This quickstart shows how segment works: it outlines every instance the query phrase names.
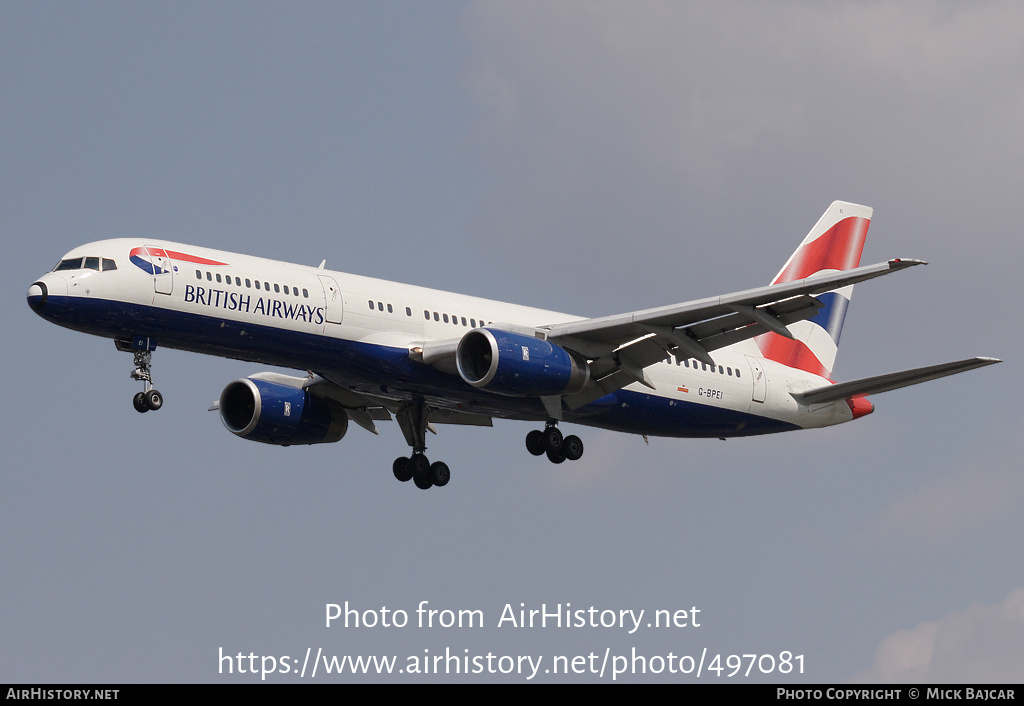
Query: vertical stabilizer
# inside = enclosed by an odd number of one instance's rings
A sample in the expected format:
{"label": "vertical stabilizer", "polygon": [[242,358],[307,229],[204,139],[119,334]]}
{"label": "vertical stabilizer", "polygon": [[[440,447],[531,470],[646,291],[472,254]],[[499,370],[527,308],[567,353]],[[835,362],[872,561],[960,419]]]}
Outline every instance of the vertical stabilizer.
{"label": "vertical stabilizer", "polygon": [[[862,250],[873,210],[865,206],[836,201],[827,210],[770,284],[781,284],[821,274],[852,269],[859,266]],[[788,326],[794,337],[790,340],[773,332],[756,337],[756,343],[765,358],[830,379],[836,357],[842,327],[853,289],[852,285],[818,296],[824,305],[815,317]]]}

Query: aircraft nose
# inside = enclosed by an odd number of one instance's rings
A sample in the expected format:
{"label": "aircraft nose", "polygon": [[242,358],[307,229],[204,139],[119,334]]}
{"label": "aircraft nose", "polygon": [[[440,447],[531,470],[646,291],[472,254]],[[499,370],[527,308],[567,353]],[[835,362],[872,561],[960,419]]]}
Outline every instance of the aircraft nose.
{"label": "aircraft nose", "polygon": [[27,300],[28,304],[33,310],[38,311],[45,305],[48,297],[48,289],[45,283],[37,281],[28,287]]}
{"label": "aircraft nose", "polygon": [[66,282],[62,279],[48,273],[28,287],[27,302],[30,308],[38,314],[43,315],[45,311],[56,312],[53,306],[63,304],[63,298],[67,295]]}

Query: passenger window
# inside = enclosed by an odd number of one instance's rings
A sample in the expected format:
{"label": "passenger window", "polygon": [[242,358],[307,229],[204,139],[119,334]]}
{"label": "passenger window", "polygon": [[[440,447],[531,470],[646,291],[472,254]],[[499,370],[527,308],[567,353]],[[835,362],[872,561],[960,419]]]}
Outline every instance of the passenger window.
{"label": "passenger window", "polygon": [[220,283],[222,282],[222,277],[220,273],[217,273],[215,277],[217,282]]}
{"label": "passenger window", "polygon": [[280,293],[280,287],[278,283],[275,283],[274,286],[274,292],[276,293]]}
{"label": "passenger window", "polygon": [[472,319],[471,317],[470,322],[472,328],[476,328],[476,323],[475,319]]}
{"label": "passenger window", "polygon": [[208,281],[212,281],[213,277],[211,272],[207,271],[206,274],[206,278]]}
{"label": "passenger window", "polygon": [[368,300],[369,309],[372,311],[374,308],[374,303],[372,300]]}
{"label": "passenger window", "polygon": [[429,321],[430,317],[430,314],[428,310],[424,310],[424,313],[425,319]]}
{"label": "passenger window", "polygon": [[393,313],[393,308],[391,304],[389,304],[391,303],[387,304],[387,309],[388,313]]}
{"label": "passenger window", "polygon": [[305,288],[302,289],[303,297],[308,299],[309,297],[308,292],[309,291]]}
{"label": "passenger window", "polygon": [[202,274],[200,270],[196,270],[196,276],[197,280],[201,280],[202,278]]}
{"label": "passenger window", "polygon": [[236,286],[241,286],[241,278],[236,276],[235,278],[235,282]]}
{"label": "passenger window", "polygon": [[444,323],[449,323],[449,319],[448,314],[444,313],[442,315]]}
{"label": "passenger window", "polygon": [[384,310],[384,306],[382,302],[377,302],[377,308],[379,311],[383,311]]}
{"label": "passenger window", "polygon": [[411,309],[410,307],[406,307],[406,312],[407,316],[411,317],[412,315]]}
{"label": "passenger window", "polygon": [[434,311],[436,312],[433,312],[433,318],[435,322],[439,321],[440,319],[438,312]]}
{"label": "passenger window", "polygon": [[261,288],[260,281],[256,280],[254,283],[257,290],[260,290]]}
{"label": "passenger window", "polygon": [[245,281],[245,287],[247,288],[251,288],[251,280],[248,278],[246,278]]}
{"label": "passenger window", "polygon": [[264,286],[264,289],[269,292],[271,288],[269,282],[265,281],[263,282]]}
{"label": "passenger window", "polygon": [[284,285],[283,289],[284,291],[285,296],[286,295],[290,294],[288,285]]}

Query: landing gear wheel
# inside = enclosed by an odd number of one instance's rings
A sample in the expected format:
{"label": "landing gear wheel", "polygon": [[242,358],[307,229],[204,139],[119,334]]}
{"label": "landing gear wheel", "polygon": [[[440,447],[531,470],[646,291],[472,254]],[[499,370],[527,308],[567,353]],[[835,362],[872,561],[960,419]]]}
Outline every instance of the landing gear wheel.
{"label": "landing gear wheel", "polygon": [[398,481],[405,482],[409,481],[413,476],[410,460],[408,457],[398,457],[393,464],[393,474]]}
{"label": "landing gear wheel", "polygon": [[426,449],[425,436],[430,427],[429,420],[432,411],[421,397],[402,404],[395,414],[404,436],[412,451],[410,458],[398,458],[393,465],[393,471],[397,479],[404,481],[411,477],[417,487],[426,490],[435,485],[439,487],[447,485],[450,479],[450,468],[443,462],[430,463],[425,454]]}
{"label": "landing gear wheel", "polygon": [[544,439],[544,435],[542,431],[538,430],[533,430],[526,435],[526,447],[531,455],[538,456],[545,454]]}
{"label": "landing gear wheel", "polygon": [[141,413],[146,413],[149,409],[146,400],[146,395],[144,392],[140,392],[133,396],[133,405],[136,410]]}
{"label": "landing gear wheel", "polygon": [[446,486],[450,479],[450,470],[446,463],[440,462],[436,462],[430,466],[431,478],[433,485],[440,487]]}
{"label": "landing gear wheel", "polygon": [[161,408],[163,404],[163,399],[162,394],[155,390],[150,390],[144,394],[145,404],[149,410],[155,411]]}
{"label": "landing gear wheel", "polygon": [[414,453],[410,460],[409,466],[412,471],[413,481],[417,487],[424,490],[430,488],[433,484],[431,468],[429,461],[423,453]]}
{"label": "landing gear wheel", "polygon": [[548,458],[552,463],[559,464],[565,461],[567,457],[560,451],[554,451],[548,450],[546,454]]}
{"label": "landing gear wheel", "polygon": [[562,443],[561,452],[566,459],[573,461],[578,460],[582,457],[584,449],[583,444],[579,437],[573,435],[564,438]]}
{"label": "landing gear wheel", "polygon": [[561,448],[563,441],[562,434],[558,428],[554,426],[548,426],[543,430],[542,435],[544,449],[550,454],[552,452],[558,452]]}

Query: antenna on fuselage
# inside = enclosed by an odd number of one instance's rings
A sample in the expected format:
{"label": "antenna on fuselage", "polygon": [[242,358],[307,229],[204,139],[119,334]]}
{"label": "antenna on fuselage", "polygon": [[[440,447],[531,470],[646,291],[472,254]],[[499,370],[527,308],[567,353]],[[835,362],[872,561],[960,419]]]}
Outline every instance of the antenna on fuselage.
{"label": "antenna on fuselage", "polygon": [[318,267],[318,269],[323,269],[325,268],[326,260],[325,258],[320,264]]}

